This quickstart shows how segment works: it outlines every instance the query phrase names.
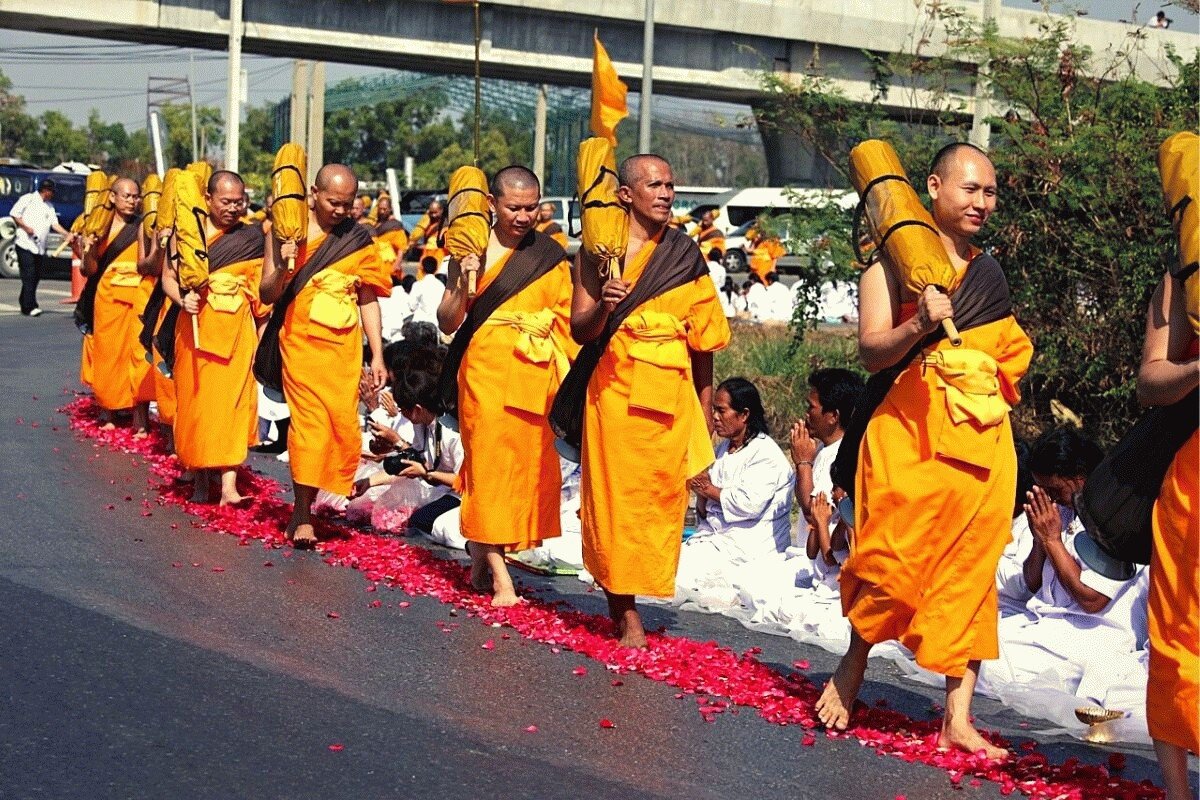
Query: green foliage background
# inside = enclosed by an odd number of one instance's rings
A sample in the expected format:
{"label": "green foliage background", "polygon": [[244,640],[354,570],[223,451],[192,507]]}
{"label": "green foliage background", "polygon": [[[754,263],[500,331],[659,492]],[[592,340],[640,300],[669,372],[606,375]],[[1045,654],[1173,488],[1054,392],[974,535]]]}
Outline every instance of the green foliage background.
{"label": "green foliage background", "polygon": [[[1157,148],[1172,132],[1197,129],[1200,98],[1200,52],[1169,55],[1169,70],[1154,83],[1130,75],[1129,64],[1142,57],[1148,31],[1132,33],[1103,72],[1095,55],[1073,41],[1069,21],[1047,16],[1037,36],[1021,40],[1002,39],[955,10],[933,6],[913,53],[874,61],[877,96],[935,98],[887,115],[881,104],[852,103],[835,89],[830,76],[816,72],[793,84],[768,75],[764,79],[775,100],[759,120],[798,134],[847,181],[848,150],[864,138],[886,138],[894,144],[918,190],[923,192],[929,159],[945,142],[968,139],[969,123],[954,92],[959,69],[951,61],[963,57],[988,62],[995,110],[989,153],[997,169],[1000,190],[997,210],[981,242],[1005,265],[1019,320],[1034,341],[1037,353],[1023,385],[1025,401],[1017,412],[1018,431],[1029,437],[1054,424],[1050,403],[1056,399],[1084,418],[1084,428],[1107,444],[1117,440],[1139,414],[1133,394],[1148,301],[1174,254],[1174,238],[1165,211],[1156,163]],[[789,225],[795,249],[811,252],[800,277],[809,291],[831,277],[852,277],[848,213],[829,208],[792,213]],[[947,45],[941,58],[920,51],[932,41]],[[793,321],[799,338],[813,322],[801,316]]]}

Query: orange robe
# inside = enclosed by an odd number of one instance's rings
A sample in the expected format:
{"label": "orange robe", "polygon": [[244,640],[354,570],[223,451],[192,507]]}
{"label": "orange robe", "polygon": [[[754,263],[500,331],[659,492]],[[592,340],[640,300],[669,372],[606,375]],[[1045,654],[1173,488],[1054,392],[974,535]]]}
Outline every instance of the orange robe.
{"label": "orange robe", "polygon": [[[946,676],[963,676],[969,660],[998,658],[998,603],[994,577],[1000,556],[1010,538],[1011,512],[1018,473],[1008,409],[986,426],[967,418],[955,423],[947,406],[948,391],[936,369],[919,356],[901,374],[867,425],[860,452],[856,488],[856,525],[854,547],[840,574],[842,609],[856,631],[871,644],[897,638],[913,652],[919,665]],[[1012,316],[963,332],[963,347],[990,354],[998,366],[999,394],[1009,407],[1020,401],[1017,384],[1028,368],[1034,348]],[[944,338],[931,352],[956,350]],[[902,309],[905,320],[915,313],[915,302]]]}
{"label": "orange robe", "polygon": [[[235,467],[245,460],[249,446],[257,442],[257,388],[251,369],[258,342],[254,317],[263,313],[259,293],[262,270],[262,258],[227,265],[210,273],[209,281],[202,290],[201,310],[197,318],[201,348],[196,347],[190,315],[181,312],[176,329],[176,350],[173,376],[177,404],[174,424],[175,448],[182,465],[189,469]],[[209,242],[210,246],[220,239],[219,235]]]}
{"label": "orange robe", "polygon": [[752,272],[756,275],[765,283],[767,274],[775,270],[778,258],[784,254],[784,249],[777,239],[772,238],[765,240],[760,240],[756,242],[750,253],[750,261],[749,266]]}
{"label": "orange robe", "polygon": [[[693,382],[689,352],[712,352],[726,347],[732,335],[711,279],[707,275],[659,295],[633,311],[616,332],[588,384],[582,447],[581,512],[584,564],[593,577],[611,593],[668,597],[673,595],[688,496],[686,481],[713,461],[711,443]],[[645,268],[656,243],[648,242],[624,268],[623,280],[635,286]],[[691,470],[687,463],[696,459],[697,435],[707,447],[707,463]]]}
{"label": "orange robe", "polygon": [[[174,377],[166,377],[158,367],[159,356],[155,352],[153,366],[151,373],[153,380],[155,399],[157,410],[157,416],[160,423],[173,426],[176,416],[177,404]],[[163,302],[154,329],[156,334],[161,326],[164,318],[171,307],[170,300]]]}
{"label": "orange robe", "polygon": [[[153,399],[153,381],[145,353],[138,340],[142,325],[140,319],[157,277],[140,275],[137,270],[138,244],[136,238],[107,268],[97,284],[94,317],[94,331],[90,338],[91,383],[97,403],[107,410],[125,409]],[[84,364],[86,369],[89,346],[84,342]],[[107,241],[111,242],[118,230],[114,224]]]}
{"label": "orange robe", "polygon": [[[542,540],[560,536],[560,466],[547,413],[575,350],[568,329],[573,284],[568,264],[564,261],[502,304],[473,335],[458,372],[459,422],[465,456],[456,487],[462,494],[461,527],[463,536],[472,541],[505,546],[516,552],[538,546]],[[483,272],[477,289],[481,294],[503,269],[513,251]]]}
{"label": "orange robe", "polygon": [[[355,293],[358,286],[371,287],[380,298],[391,295],[391,267],[381,262],[373,242],[317,273],[302,289],[287,309],[279,337],[284,392],[291,420],[287,442],[292,480],[298,484],[315,487],[346,497],[350,493],[362,446],[357,410],[359,381],[362,375],[363,335]],[[296,265],[297,273],[328,237],[322,236],[301,248]]]}
{"label": "orange robe", "polygon": [[535,229],[539,232],[546,233],[548,228],[554,225],[554,230],[547,234],[565,249],[568,245],[568,237],[557,222],[552,220],[545,222],[539,222],[535,225]]}
{"label": "orange robe", "polygon": [[691,235],[695,238],[702,254],[706,259],[712,249],[717,248],[724,254],[726,247],[725,237],[718,228],[712,227],[704,229],[698,227]]}
{"label": "orange robe", "polygon": [[1200,461],[1200,433],[1195,431],[1176,456],[1166,475],[1152,517],[1153,537],[1148,604],[1150,653],[1147,704],[1148,726],[1151,737],[1200,753],[1200,727],[1198,723],[1198,705],[1200,701],[1200,521],[1200,482],[1198,472]]}
{"label": "orange robe", "polygon": [[427,257],[432,257],[436,259],[439,265],[438,272],[444,271],[441,265],[448,254],[448,251],[441,247],[438,240],[442,232],[441,224],[426,230],[422,234],[424,238],[419,253],[419,261],[423,261]]}
{"label": "orange robe", "polygon": [[404,254],[408,247],[409,237],[401,225],[394,229],[381,233],[373,232],[379,251],[380,258],[390,267],[395,263],[397,257]]}

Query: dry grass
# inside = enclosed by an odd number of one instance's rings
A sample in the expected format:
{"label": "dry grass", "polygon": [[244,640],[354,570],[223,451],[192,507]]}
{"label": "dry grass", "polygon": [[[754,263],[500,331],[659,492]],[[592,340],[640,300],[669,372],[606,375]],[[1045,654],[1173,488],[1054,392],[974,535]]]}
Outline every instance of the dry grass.
{"label": "dry grass", "polygon": [[753,382],[761,393],[772,436],[781,442],[785,440],[791,424],[804,416],[808,396],[807,377],[813,370],[828,367],[842,367],[861,371],[857,358],[854,327],[824,327],[807,333],[802,342],[795,343],[789,328],[734,324],[731,346],[716,354],[715,369],[717,382],[729,377],[743,377]]}

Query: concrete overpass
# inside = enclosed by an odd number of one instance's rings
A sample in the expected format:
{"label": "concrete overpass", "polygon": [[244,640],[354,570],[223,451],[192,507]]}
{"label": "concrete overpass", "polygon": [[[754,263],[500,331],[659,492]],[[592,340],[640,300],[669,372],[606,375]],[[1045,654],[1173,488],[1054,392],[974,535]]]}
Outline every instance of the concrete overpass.
{"label": "concrete overpass", "polygon": [[[654,91],[658,93],[753,104],[767,102],[757,75],[764,69],[791,75],[803,74],[816,55],[823,69],[852,98],[869,100],[871,70],[864,48],[877,53],[911,52],[921,35],[926,10],[912,3],[882,0],[656,0]],[[290,0],[251,0],[245,3],[244,51],[259,54],[434,72],[471,74],[474,50],[470,7],[429,0],[332,1],[301,3]],[[482,71],[485,76],[535,83],[589,86],[593,30],[598,30],[623,79],[636,92],[640,86],[644,0],[482,0]],[[229,0],[4,0],[0,7],[0,27],[73,35],[224,50],[229,36]],[[1154,81],[1171,70],[1165,47],[1187,53],[1200,45],[1200,36],[1185,32],[1152,30],[1133,65],[1141,76]],[[1074,21],[1078,41],[1091,47],[1102,62],[1136,30],[1135,26],[1080,18]],[[1044,12],[1002,8],[998,20],[1001,35],[1013,37],[1037,36]],[[772,175],[804,169],[779,150],[796,146],[769,136],[766,142]],[[922,45],[922,52],[936,56],[943,48],[936,40]],[[980,13],[979,2],[963,4],[969,14]],[[892,97],[910,102],[911,93],[893,92]],[[969,114],[974,100],[965,96]]]}

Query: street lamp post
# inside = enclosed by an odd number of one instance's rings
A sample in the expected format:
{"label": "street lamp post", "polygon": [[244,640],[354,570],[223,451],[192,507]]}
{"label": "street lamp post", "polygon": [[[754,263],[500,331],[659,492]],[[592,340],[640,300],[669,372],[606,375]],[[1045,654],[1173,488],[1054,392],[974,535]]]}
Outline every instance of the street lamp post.
{"label": "street lamp post", "polygon": [[643,69],[639,108],[639,152],[646,153],[651,152],[651,119],[654,43],[654,0],[645,0],[644,36],[643,43]]}
{"label": "street lamp post", "polygon": [[241,103],[241,53],[244,28],[243,15],[243,0],[230,0],[229,12],[230,26],[228,52],[227,113],[225,155],[225,168],[237,173],[239,166],[240,109]]}

